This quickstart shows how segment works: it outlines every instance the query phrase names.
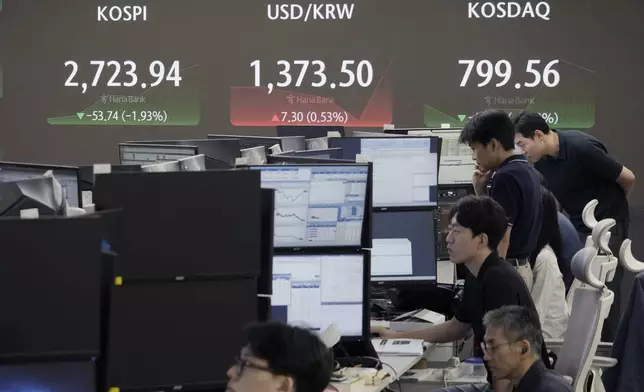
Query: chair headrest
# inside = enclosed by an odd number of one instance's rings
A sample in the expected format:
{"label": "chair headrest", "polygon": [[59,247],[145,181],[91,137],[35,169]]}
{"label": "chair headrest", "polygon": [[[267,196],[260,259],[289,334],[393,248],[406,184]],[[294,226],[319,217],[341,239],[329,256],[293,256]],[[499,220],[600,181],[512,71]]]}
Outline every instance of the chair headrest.
{"label": "chair headrest", "polygon": [[620,264],[627,270],[634,273],[638,273],[644,271],[644,262],[641,262],[634,257],[632,253],[631,246],[631,240],[626,238],[623,242],[620,248],[619,256]]}
{"label": "chair headrest", "polygon": [[609,247],[610,229],[616,225],[616,219],[608,218],[597,222],[592,231],[592,237],[594,245],[596,248],[607,254],[613,254]]}
{"label": "chair headrest", "polygon": [[594,275],[591,268],[593,260],[597,254],[597,250],[592,247],[585,247],[578,251],[573,257],[571,261],[571,270],[576,279],[582,283],[598,289],[604,288],[605,284]]}
{"label": "chair headrest", "polygon": [[598,204],[599,203],[597,199],[594,199],[587,203],[582,212],[582,219],[584,223],[588,228],[593,229],[597,222],[595,215],[595,209]]}

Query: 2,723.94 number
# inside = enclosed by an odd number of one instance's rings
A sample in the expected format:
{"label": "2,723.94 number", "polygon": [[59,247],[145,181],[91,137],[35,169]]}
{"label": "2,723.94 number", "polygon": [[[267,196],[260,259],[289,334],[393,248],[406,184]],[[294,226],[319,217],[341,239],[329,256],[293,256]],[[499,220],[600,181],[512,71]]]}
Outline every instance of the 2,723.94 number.
{"label": "2,723.94 number", "polygon": [[[101,77],[105,69],[112,69],[112,73],[105,85],[108,87],[133,87],[138,85],[143,88],[150,87],[156,87],[164,81],[173,82],[175,87],[179,87],[182,80],[179,61],[174,61],[168,69],[162,61],[155,60],[151,62],[148,67],[147,77],[152,80],[143,81],[139,85],[139,77],[137,73],[137,64],[133,61],[124,61],[121,65],[121,62],[112,60],[110,61],[97,60],[89,62],[90,66],[94,67],[95,69],[91,84],[84,82],[80,83],[74,80],[80,68],[76,61],[70,60],[65,62],[65,67],[70,69],[70,73],[65,82],[65,87],[81,87],[84,94],[89,86],[94,87],[98,86],[101,81]],[[122,69],[126,80],[119,81]]]}

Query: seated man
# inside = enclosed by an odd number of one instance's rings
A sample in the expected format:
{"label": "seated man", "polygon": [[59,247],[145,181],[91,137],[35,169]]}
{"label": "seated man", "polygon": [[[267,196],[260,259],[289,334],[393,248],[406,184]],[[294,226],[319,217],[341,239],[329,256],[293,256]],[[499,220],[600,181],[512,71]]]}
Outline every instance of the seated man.
{"label": "seated man", "polygon": [[488,312],[484,317],[483,323],[486,331],[484,339],[481,345],[484,353],[484,358],[492,372],[494,378],[509,380],[513,387],[513,392],[571,392],[572,388],[569,382],[561,376],[547,369],[540,359],[542,340],[542,335],[538,316],[536,312],[523,306],[504,306],[498,309]]}
{"label": "seated man", "polygon": [[[501,205],[488,196],[469,196],[460,200],[450,212],[451,225],[446,240],[451,261],[456,264],[464,264],[470,272],[465,282],[465,287],[462,301],[454,317],[447,322],[415,331],[403,332],[375,329],[383,338],[404,338],[421,339],[436,343],[445,343],[452,342],[465,338],[471,328],[474,332],[475,356],[483,357],[480,347],[484,336],[483,317],[486,312],[499,308],[504,305],[523,305],[535,309],[530,293],[518,271],[508,262],[500,258],[496,250],[506,231],[508,221]],[[504,392],[512,390],[509,382],[499,381],[494,384],[494,391]],[[476,384],[447,390],[462,391],[476,391],[481,390]],[[544,345],[542,357],[545,364],[550,364]],[[490,371],[488,368],[488,381],[492,380]],[[489,391],[489,385],[484,387]]]}
{"label": "seated man", "polygon": [[333,368],[333,361],[331,352],[317,336],[304,329],[274,322],[253,325],[249,328],[247,334],[248,344],[242,348],[240,356],[228,372],[229,381],[227,387],[228,392],[323,392],[329,384]]}
{"label": "seated man", "polygon": [[561,263],[565,268],[561,269],[563,276],[566,292],[567,295],[574,280],[574,278],[570,266],[573,256],[585,245],[583,245],[575,228],[569,219],[561,212],[559,207],[558,219],[562,240],[562,253],[563,259]]}
{"label": "seated man", "polygon": [[543,222],[536,249],[531,258],[534,262],[532,267],[533,275],[533,285],[531,291],[534,304],[540,318],[541,329],[545,339],[561,339],[567,330],[570,313],[566,300],[566,292],[563,277],[561,270],[569,266],[563,265],[563,252],[562,237],[559,224],[556,199],[546,187],[542,186],[541,190],[543,211]]}

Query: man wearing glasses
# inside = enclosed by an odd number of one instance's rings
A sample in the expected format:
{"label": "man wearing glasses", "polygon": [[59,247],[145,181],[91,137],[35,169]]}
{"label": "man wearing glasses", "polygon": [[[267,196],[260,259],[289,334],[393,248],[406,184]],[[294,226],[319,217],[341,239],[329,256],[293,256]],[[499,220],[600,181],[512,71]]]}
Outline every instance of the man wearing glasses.
{"label": "man wearing glasses", "polygon": [[227,392],[323,392],[329,384],[333,368],[333,359],[330,351],[317,336],[304,329],[274,322],[253,325],[247,331],[247,345],[242,348],[240,356],[232,367],[228,371],[229,381],[227,387]]}
{"label": "man wearing glasses", "polygon": [[481,346],[484,354],[484,358],[494,377],[509,380],[515,392],[572,392],[571,384],[561,376],[546,368],[540,358],[542,342],[542,333],[537,312],[526,307],[514,306],[505,306],[489,312],[484,316],[483,323],[486,331]]}
{"label": "man wearing glasses", "polygon": [[[446,239],[450,260],[456,264],[464,264],[470,273],[466,279],[463,297],[460,305],[453,318],[446,322],[416,331],[396,332],[385,330],[373,330],[384,338],[391,339],[400,338],[421,339],[434,343],[448,343],[464,339],[472,328],[474,334],[475,356],[484,357],[480,348],[485,332],[482,319],[488,311],[500,308],[505,305],[522,305],[536,311],[531,295],[518,271],[510,263],[500,258],[497,248],[505,234],[508,222],[503,207],[489,196],[468,196],[460,200],[450,212],[451,226]],[[488,377],[489,385],[467,385],[444,389],[448,392],[478,392],[494,390],[496,392],[510,392],[513,388],[509,381],[493,376],[494,370],[488,368]],[[549,360],[545,345],[541,345],[543,363],[549,365]]]}

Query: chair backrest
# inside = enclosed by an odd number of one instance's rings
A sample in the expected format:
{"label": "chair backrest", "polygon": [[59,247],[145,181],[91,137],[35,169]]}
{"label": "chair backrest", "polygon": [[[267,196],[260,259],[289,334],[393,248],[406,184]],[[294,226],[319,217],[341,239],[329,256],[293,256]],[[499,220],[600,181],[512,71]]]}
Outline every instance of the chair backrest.
{"label": "chair backrest", "polygon": [[623,242],[620,248],[619,257],[620,262],[623,267],[627,270],[633,273],[639,273],[644,271],[644,262],[640,262],[633,256],[631,248],[631,240],[626,238]]}
{"label": "chair backrest", "polygon": [[606,218],[596,223],[592,231],[591,235],[593,242],[593,246],[605,254],[612,255],[612,252],[609,246],[610,233],[610,229],[616,225],[615,219],[610,218]]}
{"label": "chair backrest", "polygon": [[573,378],[573,388],[575,392],[582,391],[595,353],[600,340],[603,323],[608,314],[614,298],[613,293],[605,287],[605,283],[600,280],[593,274],[591,265],[596,255],[596,248],[583,248],[572,258],[571,269],[576,279],[584,286],[577,288],[572,306],[571,316],[568,323],[568,328],[564,336],[564,341],[557,360],[555,370],[562,374]]}
{"label": "chair backrest", "polygon": [[[616,225],[615,219],[607,218],[595,223],[591,235],[587,237],[586,245],[584,249],[591,249],[595,256],[591,259],[590,264],[592,275],[596,277],[602,282],[609,282],[613,280],[618,263],[618,259],[613,254],[609,246],[609,241],[611,236],[610,229]],[[569,309],[572,309],[574,301],[576,289],[585,285],[580,279],[574,279],[566,297],[566,301]],[[590,202],[586,207],[592,206]]]}
{"label": "chair backrest", "polygon": [[594,199],[587,203],[582,212],[582,221],[588,228],[592,230],[597,223],[595,216],[595,210],[598,204],[599,203],[597,199]]}

